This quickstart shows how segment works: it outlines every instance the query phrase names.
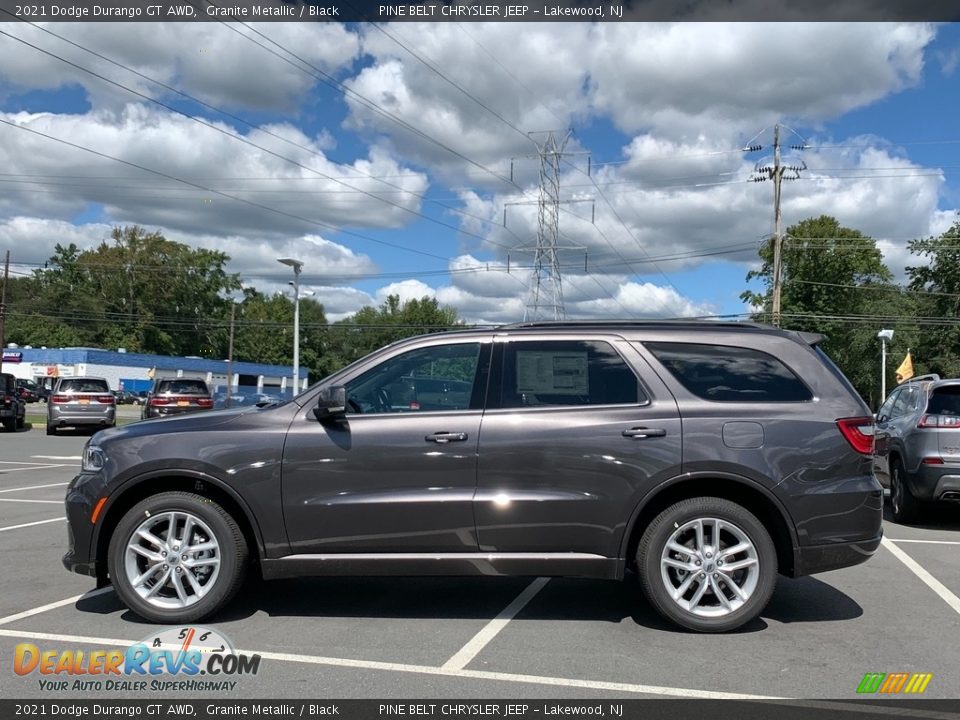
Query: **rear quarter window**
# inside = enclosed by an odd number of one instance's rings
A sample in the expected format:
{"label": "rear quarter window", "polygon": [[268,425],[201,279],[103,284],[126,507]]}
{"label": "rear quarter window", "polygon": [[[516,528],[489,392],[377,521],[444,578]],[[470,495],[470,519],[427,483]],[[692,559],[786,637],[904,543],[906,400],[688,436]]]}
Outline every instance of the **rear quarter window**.
{"label": "rear quarter window", "polygon": [[812,392],[789,367],[773,355],[752,349],[730,346],[680,343],[647,342],[645,346],[689,392],[705,400],[717,402],[804,402],[812,400]]}

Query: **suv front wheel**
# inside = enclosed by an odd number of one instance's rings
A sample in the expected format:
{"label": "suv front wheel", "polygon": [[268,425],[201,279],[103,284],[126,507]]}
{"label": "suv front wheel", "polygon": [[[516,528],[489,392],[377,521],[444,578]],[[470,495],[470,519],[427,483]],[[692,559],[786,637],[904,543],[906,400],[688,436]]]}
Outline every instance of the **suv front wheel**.
{"label": "suv front wheel", "polygon": [[776,551],[769,534],[761,522],[742,506],[722,498],[700,497],[680,501],[661,512],[645,530],[638,547],[637,564],[645,596],[660,614],[682,627],[701,632],[723,632],[732,630],[755,618],[767,604],[774,589],[777,570]]}
{"label": "suv front wheel", "polygon": [[113,533],[108,552],[108,569],[115,589],[125,604],[146,620],[161,623],[185,623],[198,621],[212,614],[228,602],[240,588],[246,570],[248,549],[245,539],[234,518],[219,505],[206,497],[186,492],[166,492],[145,499],[129,510],[121,519]]}
{"label": "suv front wheel", "polygon": [[895,522],[905,524],[914,522],[920,518],[920,501],[916,499],[910,490],[904,478],[904,468],[901,460],[897,458],[891,462],[890,473],[890,493],[892,517]]}

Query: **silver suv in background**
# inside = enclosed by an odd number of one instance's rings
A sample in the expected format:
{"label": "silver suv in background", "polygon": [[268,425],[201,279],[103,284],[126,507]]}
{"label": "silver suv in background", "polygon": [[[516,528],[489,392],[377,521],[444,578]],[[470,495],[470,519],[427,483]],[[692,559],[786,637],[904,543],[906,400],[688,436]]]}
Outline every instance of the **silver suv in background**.
{"label": "silver suv in background", "polygon": [[158,378],[147,396],[142,412],[142,419],[149,419],[213,409],[214,404],[212,396],[205,382],[199,379],[183,378]]}
{"label": "silver suv in background", "polygon": [[933,373],[911,379],[895,389],[877,412],[875,471],[880,482],[890,488],[892,514],[895,521],[905,523],[919,520],[927,503],[941,501],[960,502],[960,379],[942,379]]}
{"label": "silver suv in background", "polygon": [[106,379],[98,377],[71,377],[58,379],[47,405],[47,416],[46,429],[47,435],[54,435],[59,428],[67,427],[92,426],[96,429],[114,427],[116,423],[115,397],[110,390]]}

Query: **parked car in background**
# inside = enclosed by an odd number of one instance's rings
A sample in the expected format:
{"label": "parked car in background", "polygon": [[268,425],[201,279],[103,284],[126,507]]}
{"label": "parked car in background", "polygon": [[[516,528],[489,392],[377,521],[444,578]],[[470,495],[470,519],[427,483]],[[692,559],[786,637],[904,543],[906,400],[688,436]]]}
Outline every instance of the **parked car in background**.
{"label": "parked car in background", "polygon": [[[237,593],[251,565],[267,579],[308,575],[540,575],[622,579],[632,570],[652,607],[679,626],[703,632],[731,631],[758,616],[772,595],[778,573],[794,577],[865,563],[881,544],[883,495],[872,469],[874,419],[855,390],[817,345],[823,336],[744,323],[686,322],[538,323],[426,335],[397,342],[333,374],[289,402],[131,424],[96,434],[84,449],[81,472],[70,484],[66,500],[70,546],[62,562],[68,569],[110,581],[123,603],[151,623],[193,623],[218,611]],[[184,387],[169,387],[171,398],[181,397]]]}
{"label": "parked car in background", "polygon": [[36,392],[27,387],[20,385],[18,381],[17,390],[17,394],[24,403],[33,403],[38,401],[39,397]]}
{"label": "parked car in background", "polygon": [[50,395],[50,389],[38,384],[33,380],[21,378],[17,380],[17,385],[21,392],[33,397],[33,400],[28,400],[28,402],[40,401],[41,402],[47,402]]}
{"label": "parked car in background", "polygon": [[1,373],[0,378],[0,422],[6,430],[12,432],[25,426],[25,403],[20,396],[15,377],[8,373]]}
{"label": "parked car in background", "polygon": [[136,394],[130,391],[116,390],[114,394],[117,404],[141,404],[141,398]]}
{"label": "parked car in background", "polygon": [[881,483],[889,487],[892,514],[895,521],[905,523],[920,520],[932,503],[949,502],[960,503],[960,379],[941,379],[938,375],[932,374],[910,379],[892,391],[877,413],[875,472]]}
{"label": "parked car in background", "polygon": [[116,422],[116,402],[106,379],[97,377],[69,377],[58,379],[47,406],[47,414],[46,431],[48,435],[55,435],[58,429],[66,427],[84,427],[105,428],[114,427]]}
{"label": "parked car in background", "polygon": [[142,419],[148,419],[201,411],[212,409],[214,404],[211,394],[204,380],[185,378],[157,378],[147,397],[142,413]]}

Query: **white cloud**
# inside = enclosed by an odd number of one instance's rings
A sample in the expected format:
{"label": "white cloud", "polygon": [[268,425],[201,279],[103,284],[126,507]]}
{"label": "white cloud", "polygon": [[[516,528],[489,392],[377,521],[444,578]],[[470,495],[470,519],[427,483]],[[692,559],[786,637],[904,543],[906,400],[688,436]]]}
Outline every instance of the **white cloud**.
{"label": "white cloud", "polygon": [[[34,176],[31,184],[14,184],[0,201],[0,212],[18,207],[19,212],[65,218],[80,212],[91,203],[101,205],[115,222],[153,225],[188,233],[209,233],[213,227],[222,235],[258,235],[276,238],[302,234],[322,226],[397,227],[409,221],[428,185],[425,175],[405,169],[382,148],[371,148],[369,157],[346,164],[332,163],[323,152],[324,137],[316,142],[291,125],[271,126],[303,147],[291,147],[259,131],[248,134],[250,141],[279,153],[280,158],[228,136],[236,132],[230,125],[215,123],[225,134],[186,119],[132,104],[118,114],[96,111],[82,115],[17,113],[1,116],[23,127],[192,183],[186,184],[69,147],[15,127],[0,126],[0,162],[7,172]],[[390,176],[389,181],[374,180],[368,176]]]}
{"label": "white cloud", "polygon": [[[176,98],[176,94],[88,52],[86,48],[149,77],[219,107],[264,110],[293,110],[316,82],[316,72],[308,70],[288,53],[293,53],[327,73],[352,63],[359,49],[358,37],[341,25],[324,23],[248,23],[244,25],[211,23],[95,23],[11,24],[6,32],[80,66],[151,97]],[[119,108],[136,99],[128,92],[18,42],[5,38],[6,51],[0,77],[18,87],[49,89],[81,84],[95,108]]]}

